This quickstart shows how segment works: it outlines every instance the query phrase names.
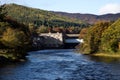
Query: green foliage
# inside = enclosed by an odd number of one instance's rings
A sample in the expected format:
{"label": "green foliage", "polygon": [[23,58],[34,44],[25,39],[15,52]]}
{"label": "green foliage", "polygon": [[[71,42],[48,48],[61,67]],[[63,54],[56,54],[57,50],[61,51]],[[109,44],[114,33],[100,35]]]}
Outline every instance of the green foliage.
{"label": "green foliage", "polygon": [[5,17],[7,13],[8,12],[4,11],[5,9],[4,5],[0,5],[0,21],[4,20]]}
{"label": "green foliage", "polygon": [[24,6],[13,4],[8,4],[3,7],[5,7],[5,11],[4,9],[5,13],[7,10],[8,12],[7,16],[9,16],[17,20],[17,21],[28,25],[29,24],[35,24],[33,25],[38,27],[43,25],[49,27],[57,26],[58,27],[62,26],[67,27],[75,26],[78,27],[84,27],[87,25],[83,23],[79,20],[72,19],[64,16],[58,15],[52,12],[38,9],[26,7]]}
{"label": "green foliage", "polygon": [[0,37],[6,29],[6,28],[10,26],[10,24],[6,22],[0,22]]}
{"label": "green foliage", "polygon": [[84,38],[84,42],[81,46],[80,48],[83,53],[88,53],[88,54],[90,53],[103,52],[107,53],[105,52],[109,53],[107,52],[111,53],[115,53],[120,51],[120,19],[117,20],[117,21],[112,24],[110,23],[99,23],[89,29],[85,37]]}
{"label": "green foliage", "polygon": [[34,32],[36,28],[35,29],[34,24],[30,23],[28,26],[31,33],[33,33]]}
{"label": "green foliage", "polygon": [[81,29],[79,37],[81,39],[83,39],[86,34],[87,34],[87,30],[90,28],[84,28],[82,29]]}
{"label": "green foliage", "polygon": [[37,30],[37,33],[48,33],[49,32],[49,28],[44,26],[40,26]]}
{"label": "green foliage", "polygon": [[120,33],[120,19],[118,20],[114,23],[106,30],[105,31],[102,35],[102,45],[101,43],[102,47],[102,50],[108,52],[117,52],[119,49]]}
{"label": "green foliage", "polygon": [[10,48],[23,47],[27,44],[28,44],[27,40],[27,36],[25,35],[23,31],[21,31],[15,30],[11,28],[7,28],[7,29],[4,33],[2,39],[2,41],[4,45],[9,47]]}
{"label": "green foliage", "polygon": [[10,59],[12,60],[13,59],[18,60],[16,59],[23,58],[26,54],[27,50],[29,49],[31,45],[30,42],[31,44],[30,32],[28,28],[28,27],[23,24],[19,23],[16,21],[9,18],[5,18],[5,19],[0,21],[0,55]]}
{"label": "green foliage", "polygon": [[84,42],[81,46],[80,48],[83,53],[87,53],[87,54],[91,53],[95,53],[99,51],[100,49],[101,40],[102,34],[108,27],[110,24],[109,22],[99,22],[93,26],[89,28],[88,27],[88,31],[84,38]]}

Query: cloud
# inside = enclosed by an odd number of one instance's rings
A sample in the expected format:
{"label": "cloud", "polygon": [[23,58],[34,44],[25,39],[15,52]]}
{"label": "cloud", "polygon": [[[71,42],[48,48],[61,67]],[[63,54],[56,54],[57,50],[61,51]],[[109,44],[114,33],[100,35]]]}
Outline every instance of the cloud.
{"label": "cloud", "polygon": [[114,13],[120,13],[120,4],[110,3],[112,4],[107,4],[104,6],[100,8],[98,13],[101,15],[101,14]]}

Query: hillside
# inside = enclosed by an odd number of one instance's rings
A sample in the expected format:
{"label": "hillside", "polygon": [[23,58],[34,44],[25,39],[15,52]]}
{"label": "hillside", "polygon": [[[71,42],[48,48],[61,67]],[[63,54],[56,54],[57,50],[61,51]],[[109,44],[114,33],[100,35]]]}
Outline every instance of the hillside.
{"label": "hillside", "polygon": [[60,14],[58,15],[65,16],[71,18],[75,18],[83,21],[84,22],[92,24],[96,23],[98,21],[102,21],[100,20],[105,21],[114,21],[118,19],[119,17],[120,19],[120,13],[115,14],[111,14],[99,15],[87,14],[73,13],[59,12],[53,12],[56,14]]}
{"label": "hillside", "polygon": [[39,26],[43,25],[52,27],[55,26],[59,26],[57,27],[61,26],[65,27],[74,26],[84,27],[86,25],[80,21],[82,20],[78,20],[74,18],[70,18],[65,16],[59,15],[49,11],[38,9],[24,6],[15,4],[6,4],[5,6],[4,4],[5,10],[6,12],[7,10],[7,16],[9,16],[15,19],[20,22],[27,24],[33,23],[34,25],[39,27]]}
{"label": "hillside", "polygon": [[35,26],[39,26],[43,25],[52,27],[54,26],[61,27],[59,26],[68,27],[72,26],[76,27],[74,26],[85,27],[89,25],[87,24],[93,24],[97,22],[98,21],[114,21],[118,19],[119,17],[120,19],[120,13],[116,14],[112,14],[100,15],[86,14],[74,13],[58,12],[44,10],[28,7],[20,5],[14,4],[6,4],[5,6],[4,4],[5,10],[6,12],[7,10],[8,14],[7,16],[9,16],[15,19],[20,22],[27,24],[31,24],[32,22]]}

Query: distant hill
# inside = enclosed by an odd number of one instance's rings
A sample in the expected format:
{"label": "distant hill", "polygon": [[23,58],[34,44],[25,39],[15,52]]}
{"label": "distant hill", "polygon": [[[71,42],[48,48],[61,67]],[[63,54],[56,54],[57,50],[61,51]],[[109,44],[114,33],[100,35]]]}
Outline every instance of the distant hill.
{"label": "distant hill", "polygon": [[114,21],[118,19],[119,17],[120,19],[120,13],[115,14],[111,14],[99,15],[87,14],[73,13],[59,12],[53,12],[56,14],[60,14],[58,15],[65,16],[71,18],[75,18],[79,20],[83,20],[81,21],[88,23],[93,24],[98,21]]}
{"label": "distant hill", "polygon": [[76,27],[74,26],[83,27],[87,25],[80,20],[75,19],[77,18],[72,18],[61,15],[59,15],[49,11],[38,9],[24,6],[15,4],[6,4],[4,5],[5,9],[4,11],[7,11],[7,16],[11,17],[15,19],[20,22],[27,24],[29,24],[33,23],[34,25],[39,27],[39,26],[43,25],[53,27],[55,26],[60,27],[58,26],[67,27],[73,26]]}
{"label": "distant hill", "polygon": [[20,5],[14,4],[5,4],[4,7],[5,7],[5,11],[9,12],[8,13],[7,17],[8,16],[9,16],[15,19],[20,22],[27,24],[31,24],[32,23],[37,26],[39,26],[43,25],[52,27],[55,26],[60,27],[58,26],[68,27],[72,26],[74,27],[76,26],[81,27],[85,27],[89,25],[89,24],[93,24],[97,22],[98,21],[114,21],[118,19],[119,17],[120,19],[120,13],[116,14],[112,14],[100,15],[86,14],[74,13],[58,12],[44,10],[28,7]]}

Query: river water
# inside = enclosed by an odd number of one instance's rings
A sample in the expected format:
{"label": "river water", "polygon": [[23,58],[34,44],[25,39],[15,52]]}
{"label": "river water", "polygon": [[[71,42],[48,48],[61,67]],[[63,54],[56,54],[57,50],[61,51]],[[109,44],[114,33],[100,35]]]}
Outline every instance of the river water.
{"label": "river water", "polygon": [[79,54],[72,49],[61,49],[59,50],[43,50],[39,51],[29,52],[29,54],[27,57],[28,60],[24,62],[17,63],[5,65],[0,67],[0,80],[120,80],[120,60],[118,59],[109,58],[105,58],[93,57],[80,54]]}

